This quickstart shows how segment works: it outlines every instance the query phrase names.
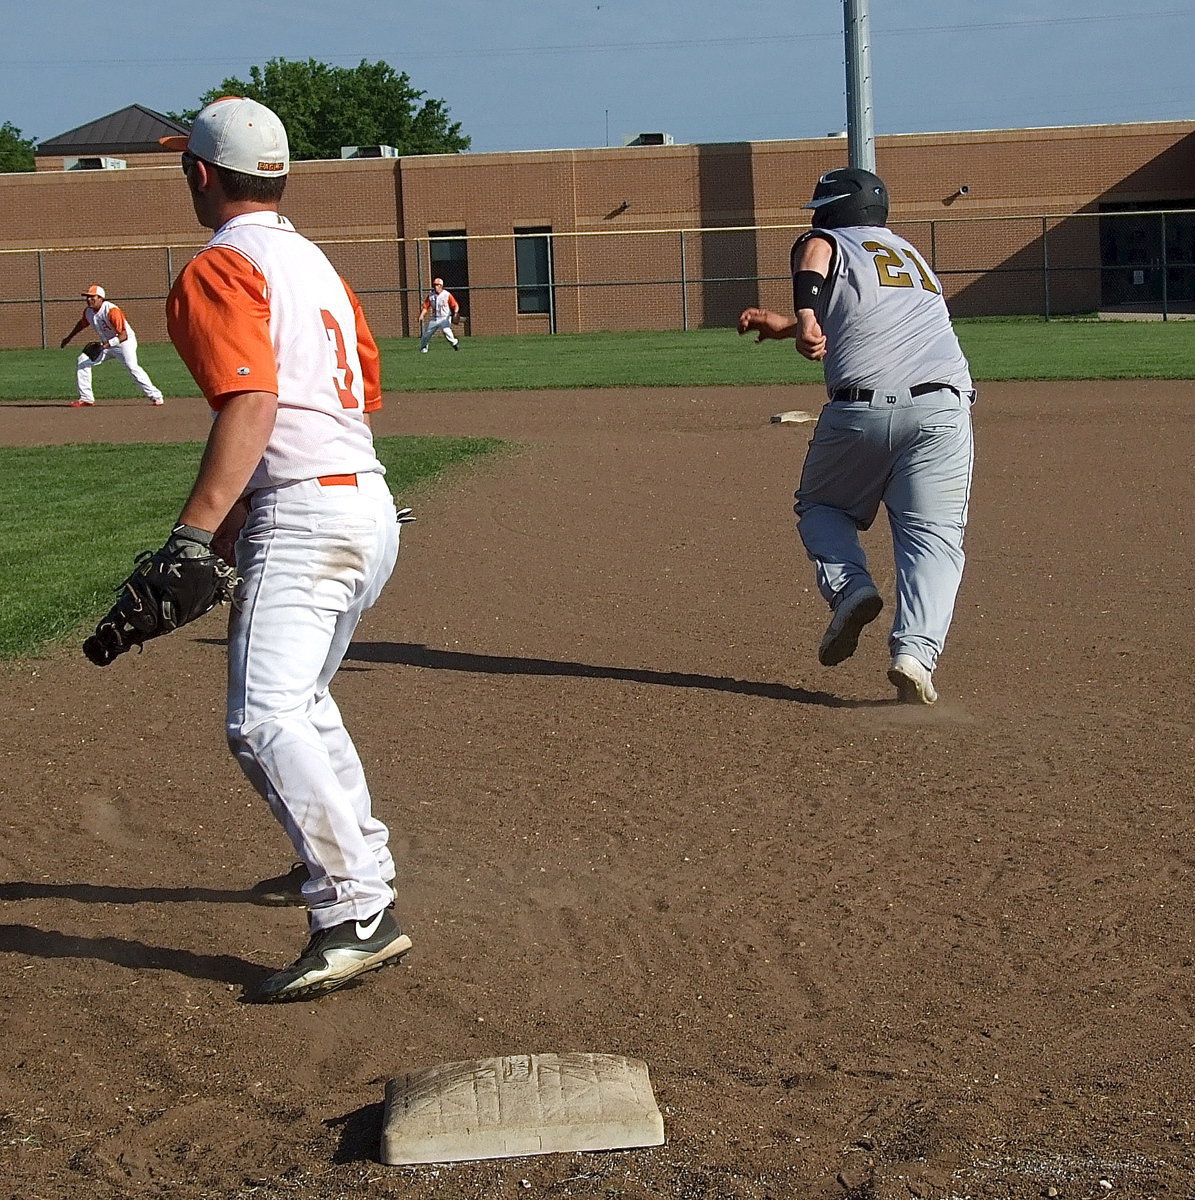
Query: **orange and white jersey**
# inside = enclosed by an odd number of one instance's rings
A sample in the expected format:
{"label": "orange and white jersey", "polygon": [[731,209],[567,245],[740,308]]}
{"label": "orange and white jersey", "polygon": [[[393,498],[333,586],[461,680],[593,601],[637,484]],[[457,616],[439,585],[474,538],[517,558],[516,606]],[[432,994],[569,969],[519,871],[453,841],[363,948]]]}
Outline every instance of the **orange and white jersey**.
{"label": "orange and white jersey", "polygon": [[318,247],[297,233],[288,220],[272,210],[240,215],[225,223],[178,276],[167,299],[167,327],[172,341],[212,408],[218,412],[228,395],[255,390],[277,395],[279,403],[275,427],[248,489],[331,475],[382,472],[364,414],[382,407],[378,350],[355,295]]}
{"label": "orange and white jersey", "polygon": [[430,292],[424,302],[422,311],[425,315],[429,312],[433,320],[443,320],[448,318],[459,309],[459,305],[451,293],[445,289],[438,293],[434,291]]}
{"label": "orange and white jersey", "polygon": [[128,339],[135,341],[135,336],[132,328],[127,322],[121,309],[106,299],[94,312],[90,307],[85,307],[83,315],[101,342],[108,344],[114,338],[120,339],[122,335],[127,333]]}

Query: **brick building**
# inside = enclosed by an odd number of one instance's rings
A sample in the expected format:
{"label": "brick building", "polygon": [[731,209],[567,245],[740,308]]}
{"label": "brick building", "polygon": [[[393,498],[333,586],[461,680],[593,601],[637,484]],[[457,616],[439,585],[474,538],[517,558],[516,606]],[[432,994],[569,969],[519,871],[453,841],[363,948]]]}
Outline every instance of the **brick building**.
{"label": "brick building", "polygon": [[[808,215],[801,208],[819,174],[847,161],[845,138],[696,145],[644,144],[613,148],[399,157],[361,157],[294,164],[283,208],[303,233],[321,243],[361,296],[379,336],[415,334],[420,295],[439,274],[465,305],[469,334],[726,327],[746,304],[788,307],[787,249]],[[1106,306],[1195,305],[1195,213],[1158,218],[1157,211],[1195,208],[1195,121],[885,136],[876,139],[877,163],[894,199],[890,222],[926,251],[943,280],[956,315],[1089,311]],[[173,275],[207,236],[196,226],[176,157],[128,150],[124,169],[70,170],[42,144],[35,173],[0,175],[0,311],[0,346],[53,345],[77,317],[79,289],[98,281],[126,306],[143,341],[165,338],[161,304]]]}

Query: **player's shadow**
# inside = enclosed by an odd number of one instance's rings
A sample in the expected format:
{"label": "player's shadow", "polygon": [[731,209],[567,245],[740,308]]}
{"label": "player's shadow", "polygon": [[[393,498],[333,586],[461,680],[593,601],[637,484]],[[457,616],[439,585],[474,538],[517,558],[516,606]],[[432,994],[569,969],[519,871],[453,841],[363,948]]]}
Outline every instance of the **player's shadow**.
{"label": "player's shadow", "polygon": [[38,899],[65,899],[85,903],[123,904],[160,903],[251,903],[252,899],[248,891],[244,890],[179,887],[135,887],[81,883],[50,883],[26,881],[0,882],[0,901],[16,901]]}
{"label": "player's shadow", "polygon": [[257,986],[269,973],[267,969],[232,955],[208,955],[180,949],[150,945],[137,941],[114,937],[93,937],[74,935],[27,925],[0,925],[0,952],[50,959],[63,958],[92,959],[135,970],[163,970],[197,979],[236,985],[248,990]]}
{"label": "player's shadow", "polygon": [[699,688],[767,699],[836,708],[855,708],[876,706],[884,702],[848,700],[829,693],[778,683],[743,680],[731,677],[638,668],[629,668],[565,661],[441,650],[411,643],[357,642],[351,645],[345,657],[346,661],[401,664],[432,669],[503,675],[562,676],[581,678],[621,680],[643,684],[680,688]]}

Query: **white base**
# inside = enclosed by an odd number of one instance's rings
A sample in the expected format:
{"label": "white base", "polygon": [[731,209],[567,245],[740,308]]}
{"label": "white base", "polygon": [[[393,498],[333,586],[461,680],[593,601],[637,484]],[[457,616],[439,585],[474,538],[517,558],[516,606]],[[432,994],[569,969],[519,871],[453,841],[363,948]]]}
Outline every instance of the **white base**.
{"label": "white base", "polygon": [[661,1145],[664,1141],[663,1121],[653,1095],[645,1062],[617,1055],[570,1053],[510,1056],[443,1064],[399,1077],[388,1082],[381,1146],[381,1160],[390,1166]]}

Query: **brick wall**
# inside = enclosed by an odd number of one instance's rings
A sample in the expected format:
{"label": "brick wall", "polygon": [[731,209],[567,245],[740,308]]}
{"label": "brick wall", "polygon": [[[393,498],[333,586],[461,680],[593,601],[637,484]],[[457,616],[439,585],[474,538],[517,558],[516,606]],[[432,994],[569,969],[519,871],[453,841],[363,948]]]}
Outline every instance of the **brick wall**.
{"label": "brick wall", "polygon": [[[358,293],[378,335],[416,334],[420,294],[430,282],[427,236],[462,229],[468,234],[470,334],[546,332],[547,316],[517,314],[512,231],[520,227],[551,227],[553,240],[555,322],[558,330],[626,330],[728,324],[746,303],[788,308],[787,249],[808,215],[800,209],[820,172],[846,163],[845,139],[808,140],[303,162],[294,164],[283,208],[300,230],[320,243]],[[1112,200],[1182,204],[1195,196],[1195,121],[878,137],[876,161],[894,199],[890,220],[935,262],[957,315],[1043,311],[1042,261],[1048,250],[1052,312],[1087,310],[1099,303],[1099,222],[1073,218]],[[164,164],[116,171],[53,171],[0,175],[0,202],[6,215],[0,237],[0,346],[36,346],[55,343],[78,316],[81,287],[100,281],[126,308],[143,341],[163,339],[162,299],[175,272],[207,237],[196,224],[176,158]]]}

